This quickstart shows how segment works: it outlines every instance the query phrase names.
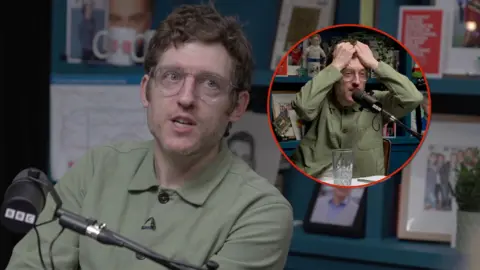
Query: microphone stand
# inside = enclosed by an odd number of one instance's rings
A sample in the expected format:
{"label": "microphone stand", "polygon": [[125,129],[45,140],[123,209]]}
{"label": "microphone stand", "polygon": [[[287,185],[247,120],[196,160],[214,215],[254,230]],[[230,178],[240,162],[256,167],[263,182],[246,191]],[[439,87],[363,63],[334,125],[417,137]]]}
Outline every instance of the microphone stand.
{"label": "microphone stand", "polygon": [[[88,219],[64,209],[59,208],[55,211],[55,215],[59,220],[59,224],[63,227],[78,233],[92,238],[103,244],[126,248],[151,260],[171,270],[184,270],[188,269],[203,270],[202,268],[168,259],[161,255],[156,253],[153,251],[108,229],[105,224],[99,224],[96,220]],[[214,270],[218,268],[218,263],[211,261],[206,264],[208,270]]]}
{"label": "microphone stand", "polygon": [[[63,203],[59,195],[54,188],[52,183],[49,181],[42,181],[38,179],[38,172],[37,174],[29,177],[30,180],[45,186],[52,196],[52,198],[56,205],[56,208],[54,212],[54,218],[58,218],[60,225],[65,228],[94,239],[101,243],[108,245],[126,248],[151,260],[171,270],[186,270],[190,269],[197,270],[206,270],[203,268],[169,259],[123,236],[108,229],[104,223],[100,224],[95,220],[86,218],[65,209],[61,208]],[[219,268],[219,264],[213,261],[208,261],[206,264],[207,270],[215,270]]]}
{"label": "microphone stand", "polygon": [[379,104],[372,104],[371,109],[372,110],[378,113],[381,113],[384,117],[393,122],[394,122],[400,126],[405,130],[416,138],[421,141],[422,139],[422,135],[419,133],[413,130],[407,126],[401,121],[388,112],[383,109]]}

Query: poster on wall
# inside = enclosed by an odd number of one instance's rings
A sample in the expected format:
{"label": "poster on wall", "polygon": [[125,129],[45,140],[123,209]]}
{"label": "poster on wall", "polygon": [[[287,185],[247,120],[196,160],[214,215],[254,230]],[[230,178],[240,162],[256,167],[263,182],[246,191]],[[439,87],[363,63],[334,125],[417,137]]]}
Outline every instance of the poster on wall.
{"label": "poster on wall", "polygon": [[92,147],[128,140],[138,141],[152,138],[146,123],[146,113],[141,103],[138,85],[106,85],[96,84],[86,85],[54,83],[51,87],[50,114],[50,155],[51,177],[55,180],[59,180],[69,168]]}
{"label": "poster on wall", "polygon": [[446,50],[445,37],[446,17],[445,13],[442,9],[428,6],[400,6],[398,37],[399,41],[405,45],[416,59],[419,65],[427,77],[436,78],[441,78],[443,75]]}
{"label": "poster on wall", "polygon": [[227,138],[227,144],[232,152],[241,158],[254,170],[261,176],[267,179],[270,183],[275,184],[279,170],[281,158],[281,154],[270,132],[267,115],[262,113],[256,113],[248,111],[243,116],[238,122],[234,123]]}

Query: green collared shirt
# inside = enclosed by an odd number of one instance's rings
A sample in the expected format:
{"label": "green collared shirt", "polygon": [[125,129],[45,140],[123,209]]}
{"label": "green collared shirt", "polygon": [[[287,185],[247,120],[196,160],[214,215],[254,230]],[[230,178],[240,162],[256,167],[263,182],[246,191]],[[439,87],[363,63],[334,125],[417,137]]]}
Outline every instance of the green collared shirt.
{"label": "green collared shirt", "polygon": [[[328,66],[320,72],[297,93],[296,98],[291,104],[300,118],[312,124],[307,133],[298,146],[291,158],[298,167],[313,177],[320,178],[332,164],[332,149],[352,149],[354,153],[354,160],[353,177],[362,177],[385,174],[383,146],[383,136],[382,132],[385,122],[381,115],[373,113],[366,109],[362,110],[358,104],[348,108],[342,108],[337,102],[332,90],[335,83],[342,78],[341,72],[333,66]],[[399,119],[403,117],[420,105],[423,100],[423,96],[409,79],[395,70],[386,63],[380,62],[375,72],[379,80],[387,87],[388,91],[374,91],[374,97],[382,104],[384,109]]]}
{"label": "green collared shirt", "polygon": [[[200,266],[208,260],[214,260],[220,265],[220,269],[232,270],[267,269],[283,269],[290,243],[293,220],[291,206],[276,188],[253,171],[247,164],[237,157],[223,144],[217,157],[194,179],[178,190],[165,189],[158,186],[154,170],[153,141],[137,143],[122,143],[93,149],[65,174],[55,187],[64,202],[64,208],[86,217],[91,217],[107,224],[108,228],[169,258]],[[103,245],[90,238],[65,230],[53,247],[53,256],[56,270],[80,268],[84,270],[110,269],[120,270],[143,269],[166,269],[151,261],[143,258],[126,249]],[[15,247],[7,269],[41,269],[38,253],[36,236],[32,229]],[[39,227],[43,257],[49,268],[48,250],[50,243],[61,228],[56,221]],[[52,218],[54,205],[50,196],[37,224]]]}

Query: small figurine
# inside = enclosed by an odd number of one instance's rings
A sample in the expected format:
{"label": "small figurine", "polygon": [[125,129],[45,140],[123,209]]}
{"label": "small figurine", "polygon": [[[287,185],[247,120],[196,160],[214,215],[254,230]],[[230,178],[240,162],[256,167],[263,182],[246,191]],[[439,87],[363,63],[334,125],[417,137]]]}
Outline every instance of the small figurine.
{"label": "small figurine", "polygon": [[310,45],[304,49],[303,56],[303,65],[307,70],[308,76],[313,77],[325,66],[326,55],[324,51],[321,47],[321,36],[317,34],[309,38]]}
{"label": "small figurine", "polygon": [[301,64],[302,56],[302,47],[303,47],[301,43],[293,49],[290,54],[291,60],[291,65],[292,65],[296,66]]}

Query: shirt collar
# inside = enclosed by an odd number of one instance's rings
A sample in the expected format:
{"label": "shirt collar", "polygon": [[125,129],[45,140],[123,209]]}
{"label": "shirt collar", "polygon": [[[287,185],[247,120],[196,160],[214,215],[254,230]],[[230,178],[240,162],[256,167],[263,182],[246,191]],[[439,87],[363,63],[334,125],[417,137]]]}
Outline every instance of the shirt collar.
{"label": "shirt collar", "polygon": [[220,151],[214,159],[193,179],[191,179],[176,192],[185,200],[191,203],[199,206],[204,204],[205,202],[214,190],[223,180],[229,171],[233,160],[233,155],[224,141],[223,140],[220,146]]}
{"label": "shirt collar", "polygon": [[158,182],[157,182],[155,173],[154,164],[154,142],[152,139],[148,144],[148,149],[143,159],[139,165],[134,173],[132,180],[128,188],[128,191],[145,191],[158,186]]}
{"label": "shirt collar", "polygon": [[[192,204],[199,205],[204,204],[207,199],[216,187],[221,183],[231,166],[233,152],[232,154],[225,142],[221,142],[220,151],[214,159],[193,179],[188,180],[185,185],[177,190],[177,193],[185,200]],[[154,141],[152,141],[149,146],[148,150],[133,176],[133,178],[128,188],[129,191],[145,191],[158,186],[154,167]]]}

